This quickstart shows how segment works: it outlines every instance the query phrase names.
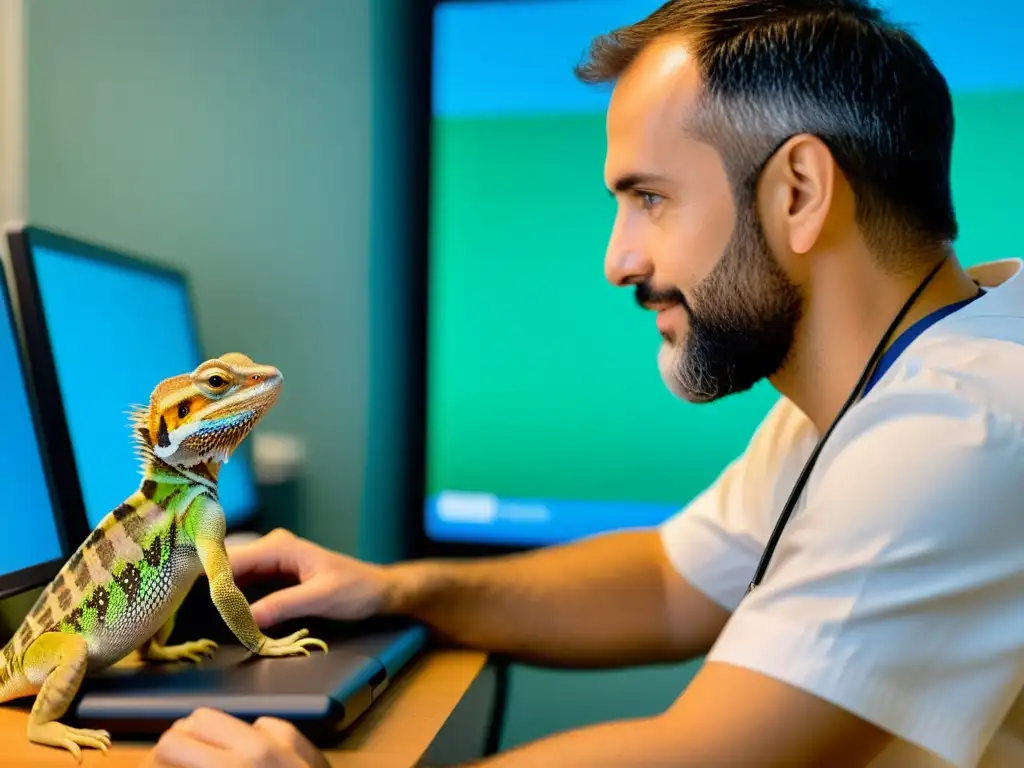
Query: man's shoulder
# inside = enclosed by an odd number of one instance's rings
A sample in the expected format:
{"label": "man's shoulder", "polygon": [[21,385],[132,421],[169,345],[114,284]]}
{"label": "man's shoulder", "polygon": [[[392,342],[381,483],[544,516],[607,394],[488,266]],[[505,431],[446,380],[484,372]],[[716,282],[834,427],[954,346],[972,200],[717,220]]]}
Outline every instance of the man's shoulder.
{"label": "man's shoulder", "polygon": [[[957,400],[982,400],[987,407],[1024,410],[1024,387],[1018,385],[1024,380],[1024,259],[1005,259],[978,264],[968,270],[986,291],[983,296],[926,331],[904,351],[865,399],[869,401],[884,399],[891,410],[904,403],[912,411],[915,406],[904,397],[912,393],[937,396],[951,403]],[[812,423],[791,400],[781,396],[755,429],[750,448],[788,452],[805,450],[808,442],[817,438]]]}
{"label": "man's shoulder", "polygon": [[[822,456],[822,463],[827,464],[841,452],[864,445],[888,449],[886,453],[894,453],[899,445],[914,445],[916,453],[934,458],[985,454],[989,459],[997,449],[1017,456],[1024,433],[1024,343],[1011,343],[982,336],[966,339],[954,332],[934,337],[916,349],[908,349],[876,387],[851,408],[836,427]],[[892,455],[896,467],[912,457]],[[923,444],[929,436],[934,442]]]}
{"label": "man's shoulder", "polygon": [[884,539],[887,547],[934,551],[948,549],[950,563],[956,562],[955,551],[1002,551],[1008,532],[1017,530],[1017,506],[1024,493],[1024,473],[1019,472],[1024,450],[1024,345],[1008,354],[986,348],[989,342],[981,338],[966,351],[953,351],[953,345],[937,341],[934,347],[907,356],[902,369],[851,409],[835,429],[805,490],[803,511],[793,521],[794,541],[828,558],[841,538],[844,547]]}
{"label": "man's shoulder", "polygon": [[864,415],[890,418],[903,412],[912,416],[930,408],[941,408],[949,419],[959,416],[969,420],[984,412],[989,418],[1024,425],[1024,295],[1016,312],[1012,310],[1014,305],[1001,296],[999,302],[985,303],[988,296],[982,296],[973,306],[937,324],[908,347],[864,399],[861,409]]}
{"label": "man's shoulder", "polygon": [[983,416],[992,423],[1024,426],[1024,314],[1024,261],[1013,259],[978,264],[969,271],[985,290],[984,294],[963,308],[938,321],[909,344],[872,389],[844,420],[851,423],[849,428],[836,430],[849,436],[880,420],[889,425],[903,417],[908,428],[913,429],[920,418],[942,418],[949,422],[974,420]]}

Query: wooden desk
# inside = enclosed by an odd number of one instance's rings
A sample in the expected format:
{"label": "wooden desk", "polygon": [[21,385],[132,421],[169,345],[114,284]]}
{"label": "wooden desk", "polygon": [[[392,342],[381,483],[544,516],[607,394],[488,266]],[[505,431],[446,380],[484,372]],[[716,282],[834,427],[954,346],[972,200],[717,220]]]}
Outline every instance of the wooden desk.
{"label": "wooden desk", "polygon": [[[354,726],[338,746],[327,751],[331,764],[340,768],[411,768],[421,760],[449,716],[483,669],[487,658],[483,653],[455,650],[428,651],[404,673],[395,682]],[[67,751],[28,743],[25,735],[28,709],[32,699],[25,700],[0,707],[0,749],[3,765],[17,766],[75,768],[74,758]],[[116,741],[105,756],[97,750],[83,749],[83,766],[102,766],[106,768],[135,768],[150,747],[144,743]]]}

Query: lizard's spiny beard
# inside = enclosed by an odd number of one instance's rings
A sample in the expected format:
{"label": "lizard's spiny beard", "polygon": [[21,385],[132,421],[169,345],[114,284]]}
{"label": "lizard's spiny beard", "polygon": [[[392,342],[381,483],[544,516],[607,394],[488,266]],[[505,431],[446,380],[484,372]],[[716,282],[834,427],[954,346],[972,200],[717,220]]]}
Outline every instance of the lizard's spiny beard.
{"label": "lizard's spiny beard", "polygon": [[169,459],[172,463],[185,466],[193,466],[200,463],[212,463],[225,464],[259,419],[254,412],[250,411],[214,421],[203,422],[199,430],[180,438],[178,448]]}

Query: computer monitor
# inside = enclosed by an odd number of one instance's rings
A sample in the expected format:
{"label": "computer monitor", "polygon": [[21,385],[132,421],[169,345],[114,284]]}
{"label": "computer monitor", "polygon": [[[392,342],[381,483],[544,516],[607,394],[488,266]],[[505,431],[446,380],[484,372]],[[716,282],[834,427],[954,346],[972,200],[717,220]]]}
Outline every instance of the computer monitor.
{"label": "computer monitor", "polygon": [[38,408],[29,383],[27,367],[16,326],[7,279],[0,280],[0,412],[0,485],[4,493],[0,511],[0,599],[46,584],[54,576],[77,544],[64,528],[62,519],[57,514],[51,474],[43,444]]}
{"label": "computer monitor", "polygon": [[[605,190],[606,110],[613,86],[587,86],[574,79],[573,67],[582,60],[593,37],[637,21],[661,5],[662,0],[439,0],[433,10],[429,185],[425,185],[429,234],[427,245],[425,504],[415,512],[428,544],[525,546],[559,542],[615,528],[652,525],[685,506],[739,454],[776,395],[767,384],[712,404],[689,405],[668,395],[655,362],[660,341],[652,315],[636,308],[632,292],[605,284],[603,260],[617,205]],[[992,25],[962,13],[956,4],[885,0],[889,17],[910,27],[935,58],[951,88],[957,125],[953,159],[961,233],[956,254],[967,265],[1021,250],[1023,241],[1015,219],[1024,154],[1018,150],[1024,88],[1024,48],[1011,42],[1018,24]],[[1024,5],[1005,3],[1000,8],[1020,19]]]}
{"label": "computer monitor", "polygon": [[767,385],[711,405],[689,405],[674,398],[663,384],[656,365],[660,339],[652,315],[637,308],[632,292],[607,285],[602,263],[616,208],[602,179],[606,152],[605,113],[611,87],[581,85],[572,74],[594,36],[640,19],[660,5],[662,0],[545,0],[456,2],[439,0],[433,15],[427,259],[424,495],[417,513],[425,550],[448,553],[523,548],[564,542],[611,530],[653,526],[684,507],[743,449],[754,427],[777,397]]}
{"label": "computer monitor", "polygon": [[[200,345],[187,277],[180,271],[128,253],[36,227],[16,231],[10,236],[12,261],[34,376],[46,407],[63,414],[63,420],[55,424],[51,444],[76,472],[81,507],[91,528],[135,490],[141,481],[140,466],[130,429],[128,411],[133,404],[147,405],[151,390],[161,379],[189,371],[209,356]],[[250,523],[258,505],[248,443],[244,443],[220,472],[219,491],[230,530]]]}

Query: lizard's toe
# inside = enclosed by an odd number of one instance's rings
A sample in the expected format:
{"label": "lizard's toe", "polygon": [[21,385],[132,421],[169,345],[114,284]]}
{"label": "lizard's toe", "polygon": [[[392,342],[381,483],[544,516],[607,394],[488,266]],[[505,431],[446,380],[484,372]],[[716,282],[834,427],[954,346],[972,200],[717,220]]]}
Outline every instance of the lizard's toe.
{"label": "lizard's toe", "polygon": [[262,656],[278,656],[301,655],[309,656],[308,647],[319,647],[326,653],[328,649],[325,642],[317,638],[308,637],[308,630],[302,629],[284,638],[275,639],[268,638],[258,653]]}
{"label": "lizard's toe", "polygon": [[211,658],[219,645],[214,641],[205,638],[199,640],[185,642],[177,645],[152,647],[147,650],[147,658],[158,661],[166,661],[173,662],[182,661],[201,662],[204,656]]}
{"label": "lizard's toe", "polygon": [[43,745],[66,749],[75,757],[76,761],[80,763],[82,759],[81,746],[98,749],[105,754],[111,744],[110,734],[106,731],[98,730],[73,728],[59,722],[53,721],[45,724],[29,724],[28,737],[31,742]]}

